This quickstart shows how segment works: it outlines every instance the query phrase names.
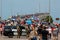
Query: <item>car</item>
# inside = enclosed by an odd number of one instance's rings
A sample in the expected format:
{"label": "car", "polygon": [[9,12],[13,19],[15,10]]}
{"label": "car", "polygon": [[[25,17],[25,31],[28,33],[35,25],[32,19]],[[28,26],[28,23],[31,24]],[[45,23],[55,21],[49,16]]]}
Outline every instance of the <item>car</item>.
{"label": "car", "polygon": [[13,33],[11,29],[11,26],[5,26],[4,29],[3,34],[4,36],[13,37]]}
{"label": "car", "polygon": [[55,24],[51,24],[52,28],[51,26],[52,30],[53,31],[58,30],[56,25]]}
{"label": "car", "polygon": [[17,27],[16,26],[12,26],[12,29],[13,35],[18,35],[17,31]]}
{"label": "car", "polygon": [[21,30],[22,33],[20,34],[23,36],[27,35],[26,30],[24,26],[19,26]]}
{"label": "car", "polygon": [[[19,26],[21,31],[20,30],[21,34],[22,35],[26,35],[26,30],[24,26]],[[18,35],[17,30],[17,26],[12,26],[12,31],[14,36]]]}
{"label": "car", "polygon": [[26,30],[25,28],[22,28],[22,34],[20,35],[27,35]]}
{"label": "car", "polygon": [[12,33],[11,26],[6,26],[5,25],[3,34],[6,36],[8,36],[9,33]]}
{"label": "car", "polygon": [[[4,36],[9,36],[10,33],[13,37],[14,36],[18,35],[17,30],[17,26],[5,26],[4,29],[4,33],[3,31]],[[19,26],[21,30],[21,35],[27,35],[26,30],[24,26]]]}

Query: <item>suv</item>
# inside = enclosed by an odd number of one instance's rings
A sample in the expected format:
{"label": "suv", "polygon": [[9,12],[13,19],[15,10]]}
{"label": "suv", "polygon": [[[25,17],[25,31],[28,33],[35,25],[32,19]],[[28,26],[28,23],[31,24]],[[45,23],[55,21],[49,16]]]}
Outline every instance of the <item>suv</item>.
{"label": "suv", "polygon": [[[10,33],[13,37],[14,36],[18,35],[17,30],[17,26],[5,26],[4,28],[4,32],[2,33],[6,36],[9,36]],[[21,30],[21,35],[26,35],[26,30],[24,26],[19,26]]]}
{"label": "suv", "polygon": [[13,33],[11,29],[12,26],[5,26],[4,29],[3,35],[5,36],[12,37],[13,35]]}
{"label": "suv", "polygon": [[21,30],[22,33],[20,34],[24,36],[25,35],[27,35],[26,30],[24,26],[19,26]]}
{"label": "suv", "polygon": [[12,26],[12,31],[14,36],[19,34],[17,32],[17,27],[16,26]]}
{"label": "suv", "polygon": [[[18,35],[17,30],[17,26],[12,26],[12,31],[14,36],[17,35]],[[19,26],[21,31],[20,30],[21,34],[22,35],[26,35],[26,31],[24,26]]]}

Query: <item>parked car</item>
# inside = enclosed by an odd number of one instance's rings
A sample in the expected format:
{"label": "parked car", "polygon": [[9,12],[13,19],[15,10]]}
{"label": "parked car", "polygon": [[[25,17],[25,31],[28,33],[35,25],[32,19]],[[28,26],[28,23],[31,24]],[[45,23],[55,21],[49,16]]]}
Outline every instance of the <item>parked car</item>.
{"label": "parked car", "polygon": [[4,36],[13,37],[13,33],[11,29],[11,26],[6,26],[5,25],[3,34]]}
{"label": "parked car", "polygon": [[19,26],[21,30],[22,33],[20,34],[24,36],[25,35],[27,35],[26,30],[24,26]]}
{"label": "parked car", "polygon": [[[18,35],[17,30],[17,26],[5,26],[4,29],[3,35],[6,36],[12,36],[10,35],[14,36]],[[26,30],[24,26],[19,26],[21,30],[21,35],[27,35]]]}
{"label": "parked car", "polygon": [[[20,30],[21,34],[22,35],[26,35],[26,30],[24,26],[19,26],[21,31]],[[18,35],[17,30],[17,26],[12,26],[12,29],[13,35],[16,35],[14,36]]]}
{"label": "parked car", "polygon": [[12,29],[13,35],[18,35],[17,31],[17,27],[16,26],[12,26]]}
{"label": "parked car", "polygon": [[52,31],[58,30],[56,25],[52,24]]}

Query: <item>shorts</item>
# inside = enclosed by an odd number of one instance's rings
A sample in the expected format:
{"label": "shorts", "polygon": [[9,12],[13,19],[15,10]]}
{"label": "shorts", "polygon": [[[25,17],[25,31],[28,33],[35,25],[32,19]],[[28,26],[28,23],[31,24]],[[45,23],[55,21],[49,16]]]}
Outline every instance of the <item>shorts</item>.
{"label": "shorts", "polygon": [[44,40],[48,40],[46,39],[41,39]]}
{"label": "shorts", "polygon": [[42,40],[48,40],[48,38],[42,38]]}
{"label": "shorts", "polygon": [[37,37],[33,37],[33,38],[30,39],[32,40],[37,40]]}

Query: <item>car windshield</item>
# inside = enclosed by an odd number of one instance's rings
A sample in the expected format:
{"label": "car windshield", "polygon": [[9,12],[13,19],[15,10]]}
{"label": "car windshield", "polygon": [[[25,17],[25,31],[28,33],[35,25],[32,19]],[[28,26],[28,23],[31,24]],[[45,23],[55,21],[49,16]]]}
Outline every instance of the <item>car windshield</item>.
{"label": "car windshield", "polygon": [[22,29],[25,29],[25,27],[23,26],[18,26]]}
{"label": "car windshield", "polygon": [[12,27],[10,26],[5,26],[5,29],[10,29]]}
{"label": "car windshield", "polygon": [[17,29],[17,27],[16,26],[12,26],[12,29]]}

